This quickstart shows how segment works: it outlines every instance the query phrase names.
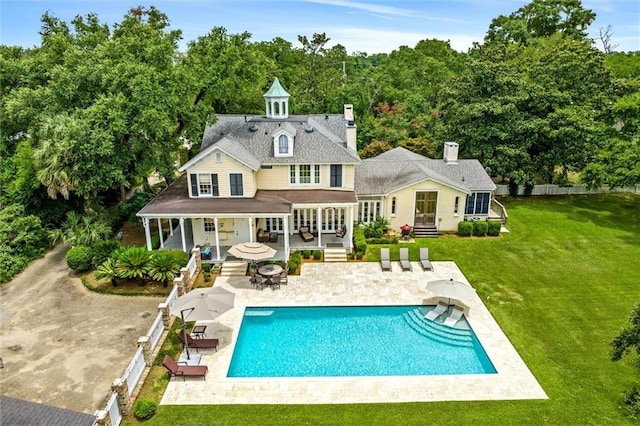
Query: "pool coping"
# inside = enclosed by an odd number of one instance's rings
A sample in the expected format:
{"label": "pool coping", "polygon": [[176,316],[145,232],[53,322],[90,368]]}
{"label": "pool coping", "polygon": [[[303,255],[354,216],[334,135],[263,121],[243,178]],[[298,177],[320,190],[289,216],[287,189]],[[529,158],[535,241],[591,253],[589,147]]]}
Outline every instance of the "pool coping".
{"label": "pool coping", "polygon": [[[465,302],[470,307],[466,317],[496,370],[496,374],[425,376],[296,377],[292,378],[226,378],[245,307],[294,306],[341,306],[414,305],[435,304],[433,294],[424,287],[428,281],[451,278],[469,284],[467,280],[454,262],[433,262],[434,271],[423,271],[417,262],[412,262],[413,272],[403,272],[395,261],[390,272],[381,272],[378,263],[360,262],[343,264],[312,263],[304,264],[300,276],[289,276],[289,284],[276,291],[269,290],[259,291],[250,286],[246,277],[217,277],[216,284],[236,293],[236,308],[220,316],[216,321],[207,322],[207,336],[221,339],[219,351],[201,350],[201,364],[210,367],[205,381],[200,378],[172,378],[162,398],[161,404],[333,404],[407,402],[548,399],[546,394],[479,297]],[[335,274],[338,267],[341,274]]]}

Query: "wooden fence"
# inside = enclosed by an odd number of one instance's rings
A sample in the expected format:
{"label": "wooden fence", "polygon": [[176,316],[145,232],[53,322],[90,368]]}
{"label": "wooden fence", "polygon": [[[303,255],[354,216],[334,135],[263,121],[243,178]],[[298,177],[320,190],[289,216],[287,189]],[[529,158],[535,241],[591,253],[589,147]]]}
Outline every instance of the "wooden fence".
{"label": "wooden fence", "polygon": [[[590,190],[584,185],[564,186],[548,184],[542,185],[535,185],[531,193],[532,196],[559,195],[577,195],[594,194],[618,192],[625,192],[640,193],[640,184],[633,187],[618,188],[610,189],[608,185],[597,189]],[[510,195],[509,189],[509,185],[498,185],[495,194],[497,196]],[[524,195],[524,186],[518,186],[518,195]]]}

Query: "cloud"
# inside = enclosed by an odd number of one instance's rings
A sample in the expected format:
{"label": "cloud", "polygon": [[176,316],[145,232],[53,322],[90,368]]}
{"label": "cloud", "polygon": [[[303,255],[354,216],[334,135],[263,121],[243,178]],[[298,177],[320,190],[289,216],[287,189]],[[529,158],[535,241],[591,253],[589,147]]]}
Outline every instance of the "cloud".
{"label": "cloud", "polygon": [[395,16],[434,20],[445,22],[462,22],[457,19],[434,16],[428,14],[421,11],[400,8],[389,6],[344,0],[304,0],[308,3],[313,3],[331,6],[335,6],[364,11],[378,16],[385,17],[390,15]]}
{"label": "cloud", "polygon": [[484,34],[477,35],[449,33],[445,34],[424,32],[411,32],[380,30],[365,28],[341,27],[335,27],[326,32],[331,35],[330,45],[340,44],[344,46],[350,54],[357,51],[369,54],[380,53],[389,53],[403,45],[413,48],[420,40],[431,39],[436,39],[444,41],[449,40],[451,47],[458,51],[465,52],[472,47],[474,42],[482,42]]}

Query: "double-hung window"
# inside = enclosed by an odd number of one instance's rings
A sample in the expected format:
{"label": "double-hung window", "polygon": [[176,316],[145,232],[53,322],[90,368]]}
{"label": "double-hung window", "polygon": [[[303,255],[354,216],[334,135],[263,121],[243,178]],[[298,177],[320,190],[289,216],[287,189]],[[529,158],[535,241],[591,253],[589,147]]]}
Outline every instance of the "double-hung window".
{"label": "double-hung window", "polygon": [[244,196],[243,187],[243,178],[242,174],[238,173],[233,173],[229,175],[230,193],[231,196]]}
{"label": "double-hung window", "polygon": [[320,165],[290,165],[290,184],[320,184]]}
{"label": "double-hung window", "polygon": [[330,165],[330,187],[335,188],[344,186],[342,184],[342,172],[343,168],[342,165]]}
{"label": "double-hung window", "polygon": [[217,174],[204,174],[191,174],[190,176],[191,190],[192,196],[198,197],[199,196],[219,196],[219,191]]}

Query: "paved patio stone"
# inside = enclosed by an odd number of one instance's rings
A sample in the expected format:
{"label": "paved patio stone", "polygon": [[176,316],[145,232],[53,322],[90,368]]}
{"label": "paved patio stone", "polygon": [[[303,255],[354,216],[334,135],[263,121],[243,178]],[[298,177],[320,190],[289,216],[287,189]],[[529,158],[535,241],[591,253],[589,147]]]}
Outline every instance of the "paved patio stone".
{"label": "paved patio stone", "polygon": [[547,399],[546,394],[479,298],[469,301],[469,313],[467,319],[495,367],[498,374],[434,376],[416,376],[297,378],[230,378],[226,376],[245,307],[292,306],[369,306],[434,304],[432,293],[424,288],[428,280],[451,279],[469,283],[454,262],[433,262],[434,271],[423,271],[418,262],[412,262],[413,272],[402,272],[398,262],[392,262],[392,272],[382,272],[378,263],[357,262],[344,264],[308,263],[303,265],[300,276],[289,276],[289,284],[276,291],[269,290],[259,291],[250,286],[247,278],[218,278],[215,283],[236,293],[236,308],[224,314],[215,321],[207,323],[207,336],[222,339],[218,352],[203,350],[201,363],[210,366],[207,380],[171,380],[160,404],[319,404],[483,400]]}

